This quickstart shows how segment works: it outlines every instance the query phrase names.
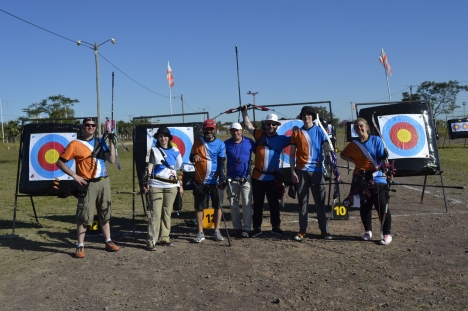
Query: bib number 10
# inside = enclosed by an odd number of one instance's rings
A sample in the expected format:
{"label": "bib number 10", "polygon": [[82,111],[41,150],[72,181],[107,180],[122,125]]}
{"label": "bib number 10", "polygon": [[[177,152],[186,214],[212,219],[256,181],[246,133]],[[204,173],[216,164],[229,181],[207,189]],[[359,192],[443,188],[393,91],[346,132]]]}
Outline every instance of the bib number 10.
{"label": "bib number 10", "polygon": [[343,203],[336,203],[334,207],[333,208],[333,213],[332,218],[335,219],[340,219],[345,220],[349,219],[348,210],[344,205]]}

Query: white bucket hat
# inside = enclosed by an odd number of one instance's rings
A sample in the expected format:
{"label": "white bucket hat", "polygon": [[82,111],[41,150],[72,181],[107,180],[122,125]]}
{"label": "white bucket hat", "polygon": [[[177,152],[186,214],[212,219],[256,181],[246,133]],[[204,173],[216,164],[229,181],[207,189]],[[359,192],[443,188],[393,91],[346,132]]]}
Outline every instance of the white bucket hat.
{"label": "white bucket hat", "polygon": [[230,125],[230,129],[242,130],[242,127],[240,123],[235,122]]}
{"label": "white bucket hat", "polygon": [[262,121],[267,122],[268,122],[268,121],[276,123],[277,125],[281,125],[281,124],[278,120],[278,116],[275,114],[268,114],[264,120]]}

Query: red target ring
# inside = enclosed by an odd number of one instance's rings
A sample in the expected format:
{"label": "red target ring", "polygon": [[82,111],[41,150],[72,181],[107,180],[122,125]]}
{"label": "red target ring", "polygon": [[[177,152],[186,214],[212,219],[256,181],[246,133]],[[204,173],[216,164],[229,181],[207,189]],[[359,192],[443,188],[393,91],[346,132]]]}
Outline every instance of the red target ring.
{"label": "red target ring", "polygon": [[390,138],[395,146],[404,150],[408,150],[414,148],[418,142],[418,135],[417,131],[414,126],[408,123],[404,122],[399,122],[395,124],[391,127],[390,133]]}
{"label": "red target ring", "polygon": [[39,164],[44,170],[49,171],[54,171],[58,170],[56,163],[58,158],[63,151],[65,147],[61,144],[56,142],[48,142],[41,147],[38,152],[37,160]]}
{"label": "red target ring", "polygon": [[178,137],[173,135],[172,144],[177,147],[177,148],[180,152],[181,156],[184,157],[185,153],[185,145],[182,140]]}

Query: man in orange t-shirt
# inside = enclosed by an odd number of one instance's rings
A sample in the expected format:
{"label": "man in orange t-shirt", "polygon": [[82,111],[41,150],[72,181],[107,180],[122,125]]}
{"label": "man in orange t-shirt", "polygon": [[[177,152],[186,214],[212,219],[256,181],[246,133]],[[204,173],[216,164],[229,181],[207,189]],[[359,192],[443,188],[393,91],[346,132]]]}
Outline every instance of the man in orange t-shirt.
{"label": "man in orange t-shirt", "polygon": [[[84,258],[84,240],[87,227],[93,223],[94,213],[94,207],[96,207],[102,231],[106,241],[105,249],[108,251],[118,251],[119,247],[111,240],[110,232],[111,202],[111,193],[110,184],[105,163],[105,159],[111,164],[115,162],[115,147],[112,142],[109,148],[104,141],[94,137],[96,129],[96,124],[92,118],[85,118],[82,123],[82,136],[76,140],[70,142],[61,155],[56,164],[65,173],[72,177],[81,186],[88,186],[86,197],[79,197],[77,207],[77,234],[78,242],[75,254],[77,258]],[[76,174],[65,163],[73,159],[76,161]],[[113,133],[108,134],[110,140],[112,139]]]}

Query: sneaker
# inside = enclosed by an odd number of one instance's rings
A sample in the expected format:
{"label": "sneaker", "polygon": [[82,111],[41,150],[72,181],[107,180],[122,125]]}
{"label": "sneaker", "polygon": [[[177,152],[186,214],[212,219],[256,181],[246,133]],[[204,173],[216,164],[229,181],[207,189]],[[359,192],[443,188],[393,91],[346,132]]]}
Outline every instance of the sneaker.
{"label": "sneaker", "polygon": [[242,231],[240,235],[241,238],[250,238],[250,236],[248,232],[246,231]]}
{"label": "sneaker", "polygon": [[110,242],[106,242],[105,247],[106,250],[110,252],[114,252],[119,251],[120,248],[112,241],[108,241]]}
{"label": "sneaker", "polygon": [[255,228],[251,233],[251,235],[252,239],[253,237],[257,237],[261,235],[262,233],[261,229],[259,228]]}
{"label": "sneaker", "polygon": [[85,247],[81,246],[76,248],[75,257],[78,258],[84,258],[85,256],[84,252],[84,248]]}
{"label": "sneaker", "polygon": [[362,237],[362,240],[367,241],[371,240],[372,236],[372,231],[366,231]]}
{"label": "sneaker", "polygon": [[156,245],[154,245],[151,243],[147,245],[146,248],[147,251],[156,251]]}
{"label": "sneaker", "polygon": [[164,241],[160,242],[160,244],[161,246],[172,247],[174,246],[174,243],[169,241]]}
{"label": "sneaker", "polygon": [[224,239],[224,238],[219,230],[215,230],[214,235],[215,242],[216,241],[223,241]]}
{"label": "sneaker", "polygon": [[390,235],[384,235],[383,239],[380,242],[381,245],[389,245],[392,241],[392,236]]}
{"label": "sneaker", "polygon": [[203,232],[201,232],[197,233],[197,234],[193,241],[196,243],[199,243],[203,241],[204,239],[205,241],[205,237]]}
{"label": "sneaker", "polygon": [[302,241],[305,238],[306,234],[305,232],[300,231],[294,238],[294,240],[298,241]]}
{"label": "sneaker", "polygon": [[323,231],[322,230],[321,235],[325,240],[332,240],[333,238],[333,237],[330,233]]}
{"label": "sneaker", "polygon": [[272,234],[283,236],[284,234],[284,232],[278,227],[273,227],[271,231]]}

